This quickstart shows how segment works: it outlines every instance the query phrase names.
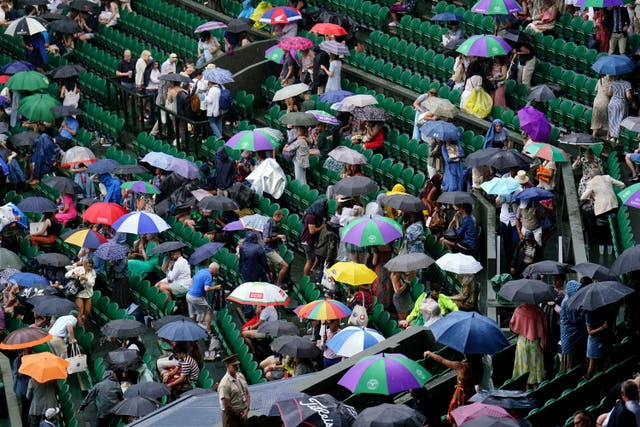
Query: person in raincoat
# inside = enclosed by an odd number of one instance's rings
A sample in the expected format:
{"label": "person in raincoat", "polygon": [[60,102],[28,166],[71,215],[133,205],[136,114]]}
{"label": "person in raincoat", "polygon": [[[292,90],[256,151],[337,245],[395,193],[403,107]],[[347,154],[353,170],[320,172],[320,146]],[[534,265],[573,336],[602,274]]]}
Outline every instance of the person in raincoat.
{"label": "person in raincoat", "polygon": [[465,155],[462,147],[458,141],[446,141],[441,148],[442,156],[444,160],[444,171],[443,188],[445,192],[454,191],[463,191],[463,186],[464,169],[463,167],[462,160]]}
{"label": "person in raincoat", "polygon": [[104,174],[100,174],[99,179],[101,186],[104,186],[104,191],[102,191],[103,195],[104,195],[103,200],[105,202],[110,202],[120,204],[123,202],[123,199],[121,191],[121,180],[107,173],[102,173]]}
{"label": "person in raincoat", "polygon": [[47,133],[43,133],[34,140],[33,153],[30,158],[28,166],[28,172],[29,178],[27,182],[28,184],[33,185],[39,183],[41,177],[47,173],[52,171],[59,154],[60,150],[51,137]]}
{"label": "person in raincoat", "polygon": [[123,395],[122,390],[115,374],[112,370],[106,370],[103,374],[102,381],[98,382],[89,392],[82,402],[78,410],[78,414],[86,408],[91,402],[96,401],[97,414],[95,427],[105,427],[109,425],[114,416],[112,412],[113,407],[123,399]]}
{"label": "person in raincoat", "polygon": [[238,249],[239,257],[239,271],[243,282],[268,281],[270,271],[267,260],[266,254],[263,247],[259,244],[257,232],[248,231],[242,244]]}

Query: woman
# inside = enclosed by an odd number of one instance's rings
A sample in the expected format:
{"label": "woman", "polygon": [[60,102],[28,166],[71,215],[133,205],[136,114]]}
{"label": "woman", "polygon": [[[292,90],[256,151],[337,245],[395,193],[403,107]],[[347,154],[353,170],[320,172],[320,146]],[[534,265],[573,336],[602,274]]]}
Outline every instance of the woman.
{"label": "woman", "polygon": [[415,99],[413,103],[413,106],[415,110],[414,125],[413,129],[412,138],[419,141],[421,139],[421,135],[420,128],[424,122],[423,115],[429,111],[424,105],[425,101],[430,97],[437,97],[437,93],[436,89],[430,89],[429,92],[422,94]]}
{"label": "woman", "polygon": [[80,95],[80,90],[76,78],[66,78],[61,86],[59,97],[62,101],[63,106],[68,106],[78,108],[79,101]]}
{"label": "woman", "polygon": [[[52,138],[46,133],[42,133],[34,140],[33,153],[29,159],[28,168],[28,177],[27,184],[34,185],[40,182],[40,178],[45,174],[53,170],[53,166],[57,159],[60,151],[59,147],[54,142]],[[39,126],[36,127],[40,132],[43,128]]]}
{"label": "woman", "polygon": [[369,315],[373,313],[373,295],[370,284],[365,285],[361,285],[357,287],[351,299],[348,301],[347,306],[352,309],[356,306],[360,306],[364,305],[366,311]]}
{"label": "woman", "polygon": [[449,250],[471,254],[475,253],[477,249],[477,229],[475,220],[472,215],[473,208],[471,204],[466,203],[461,205],[456,205],[456,213],[450,223],[448,228],[454,230],[456,235],[456,241],[450,240],[443,236],[440,240]]}
{"label": "woman", "polygon": [[444,171],[443,188],[445,192],[456,191],[462,191],[463,187],[464,171],[461,159],[464,158],[464,152],[461,145],[458,141],[448,140],[441,148],[441,153],[444,160]]}
{"label": "woman", "polygon": [[457,305],[460,310],[467,311],[475,311],[477,300],[477,287],[475,277],[473,274],[464,274],[462,276],[460,292],[457,294],[450,297],[451,300]]}
{"label": "woman", "polygon": [[608,93],[612,81],[610,76],[604,76],[599,78],[595,87],[596,95],[594,98],[592,112],[592,118],[590,128],[594,137],[598,137],[598,133],[601,129],[607,132],[607,139],[610,137],[609,132],[609,127],[608,108],[610,99]]}
{"label": "woman", "polygon": [[341,72],[342,62],[339,56],[331,53],[330,52],[329,57],[330,61],[328,70],[324,65],[320,65],[321,69],[325,72],[328,78],[325,88],[325,92],[336,91],[341,90]]}
{"label": "woman", "polygon": [[67,193],[63,193],[62,196],[61,207],[59,207],[58,211],[55,215],[55,219],[65,227],[69,221],[71,221],[77,218],[77,211],[75,206],[74,199],[73,195]]}
{"label": "woman", "polygon": [[593,20],[594,20],[596,29],[595,34],[595,38],[597,42],[597,46],[598,52],[607,53],[609,49],[609,38],[610,34],[607,28],[606,23],[606,9],[602,8],[595,8]]}
{"label": "woman", "polygon": [[98,18],[99,23],[108,27],[115,26],[118,22],[119,17],[120,18],[118,0],[113,0],[108,3],[104,2],[105,8],[100,14]]}
{"label": "woman", "polygon": [[31,233],[30,238],[32,245],[39,249],[40,244],[50,245],[54,243],[59,235],[61,229],[60,225],[56,220],[53,212],[47,212],[43,214],[43,221],[42,228],[35,233]]}
{"label": "woman", "polygon": [[453,69],[453,73],[450,79],[447,83],[452,90],[464,91],[465,82],[466,78],[466,69],[468,64],[468,60],[464,54],[459,54],[455,59]]}
{"label": "woman", "polygon": [[549,160],[544,160],[541,165],[537,168],[536,174],[538,181],[537,187],[549,191],[554,191],[555,187],[556,179],[556,165],[555,161]]}
{"label": "woman", "polygon": [[296,83],[297,79],[299,75],[299,65],[288,50],[284,50],[283,62],[281,72],[279,78],[280,82],[283,87],[291,84]]}
{"label": "woman", "polygon": [[475,75],[471,76],[467,76],[465,83],[464,89],[461,95],[459,107],[464,110],[466,104],[474,88],[482,86],[483,80],[482,75]]}
{"label": "woman", "polygon": [[586,316],[585,320],[588,335],[587,342],[587,349],[588,367],[586,377],[591,379],[595,373],[603,370],[607,367],[614,337],[614,332],[613,328],[615,325],[617,311],[610,306],[605,306],[595,310],[586,312]]}
{"label": "woman", "polygon": [[[568,299],[580,289],[581,283],[575,280],[569,280],[566,286],[566,293],[561,303],[560,314],[560,341],[561,345],[560,364],[559,372],[566,372],[583,363],[586,348],[587,334],[585,319],[585,311],[582,309],[572,309],[568,307]],[[584,277],[582,278],[585,279],[590,283],[591,279]]]}
{"label": "woman", "polygon": [[365,133],[362,139],[364,149],[370,149],[377,153],[381,152],[384,142],[384,138],[383,123],[378,121],[372,122],[370,121],[365,123]]}
{"label": "woman", "polygon": [[134,249],[128,262],[128,267],[132,277],[142,277],[154,271],[159,265],[159,254],[151,254],[150,251],[159,244],[159,242],[157,234],[143,234],[134,244]]}
{"label": "woman", "polygon": [[422,214],[417,212],[405,212],[405,221],[404,244],[406,249],[406,253],[425,253],[424,242],[424,223]]}
{"label": "woman", "polygon": [[533,20],[527,27],[527,29],[530,29],[537,33],[541,33],[551,31],[554,29],[558,14],[558,9],[556,5],[554,0],[546,0],[544,8],[540,12],[540,19]]}
{"label": "woman", "polygon": [[299,78],[300,82],[307,84],[311,84],[312,80],[312,73],[315,54],[311,49],[306,49],[301,51],[300,70],[300,74]]}
{"label": "woman", "polygon": [[303,184],[307,184],[306,175],[306,170],[309,166],[309,158],[310,154],[309,149],[309,141],[307,137],[307,128],[302,126],[298,126],[295,128],[297,137],[295,141],[284,146],[283,151],[288,152],[295,152],[295,155],[293,159],[295,179],[299,181]]}
{"label": "woman", "polygon": [[594,151],[590,148],[586,148],[584,155],[578,157],[571,166],[573,170],[580,168],[582,169],[582,175],[578,187],[578,196],[580,196],[584,193],[588,181],[595,176],[604,174],[602,160],[598,157],[596,157]]}
{"label": "woman", "polygon": [[524,239],[520,241],[516,247],[515,252],[512,259],[510,271],[514,279],[522,278],[520,277],[525,268],[531,264],[544,260],[543,248],[536,242],[533,232],[527,231],[524,235]]}
{"label": "woman", "polygon": [[446,295],[440,293],[441,287],[440,283],[432,282],[428,290],[419,295],[414,304],[413,308],[405,320],[399,321],[399,326],[406,329],[409,325],[414,326],[423,326],[428,327],[433,323],[444,315],[451,312],[458,311],[457,305]]}
{"label": "woman", "polygon": [[522,304],[515,309],[510,322],[510,327],[511,331],[518,335],[512,378],[515,378],[525,373],[529,373],[527,381],[527,389],[535,389],[545,376],[544,367],[544,359],[543,350],[546,344],[546,326],[545,315],[541,308],[534,304]]}
{"label": "woman", "polygon": [[624,80],[618,76],[614,76],[607,92],[610,99],[607,111],[609,116],[608,118],[610,142],[617,144],[620,131],[620,122],[628,115],[629,103],[633,102],[632,87],[630,83],[626,80]]}
{"label": "woman", "polygon": [[491,92],[491,96],[493,101],[493,105],[507,108],[506,99],[506,86],[505,84],[508,77],[508,67],[505,61],[505,56],[496,56],[494,60],[491,73],[488,79],[492,84],[493,89]]}
{"label": "woman", "polygon": [[212,61],[214,56],[220,49],[220,44],[216,38],[212,36],[209,31],[203,31],[198,42],[197,49],[197,54],[198,58],[196,64],[196,68],[200,68]]}
{"label": "woman", "polygon": [[92,199],[97,197],[94,182],[91,180],[90,175],[87,171],[87,167],[84,163],[72,165],[71,171],[74,176],[74,181],[83,191],[83,196],[86,198],[92,198]]}
{"label": "woman", "polygon": [[411,297],[410,284],[405,275],[405,273],[397,272],[391,272],[391,282],[394,290],[393,299],[393,304],[398,316],[398,320],[405,320],[408,314],[413,307],[414,303]]}
{"label": "woman", "polygon": [[75,297],[75,302],[78,307],[78,314],[77,318],[78,322],[78,326],[83,326],[89,318],[91,312],[92,304],[93,287],[95,286],[96,273],[93,267],[93,260],[85,260],[82,266],[78,266],[68,271],[64,276],[68,279],[79,281],[80,286],[80,290]]}
{"label": "woman", "polygon": [[511,142],[509,138],[508,130],[504,126],[504,122],[500,119],[495,119],[491,124],[485,136],[483,148],[499,148],[507,150],[511,149]]}
{"label": "woman", "polygon": [[343,359],[325,344],[340,332],[341,332],[339,319],[332,319],[323,324],[320,329],[320,335],[321,339],[317,342],[318,347],[323,351],[323,367],[326,368],[338,363]]}

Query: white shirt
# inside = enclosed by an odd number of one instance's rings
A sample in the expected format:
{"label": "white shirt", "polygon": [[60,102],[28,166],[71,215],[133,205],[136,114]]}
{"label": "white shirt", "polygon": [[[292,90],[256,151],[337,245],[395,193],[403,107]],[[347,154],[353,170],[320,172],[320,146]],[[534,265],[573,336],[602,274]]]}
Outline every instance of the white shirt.
{"label": "white shirt", "polygon": [[176,260],[173,266],[167,273],[167,280],[170,282],[176,282],[191,279],[191,272],[189,264],[187,260],[182,256]]}
{"label": "white shirt", "polygon": [[67,325],[70,324],[74,327],[77,325],[77,318],[72,315],[66,315],[58,318],[56,320],[50,328],[49,332],[52,336],[56,336],[62,338],[66,338],[68,335]]}
{"label": "white shirt", "polygon": [[[523,190],[520,188],[514,192],[512,196],[505,197],[501,195],[501,201],[502,199],[500,214],[499,218],[500,222],[508,225],[515,226],[516,222],[516,206],[505,200],[510,200],[516,194]],[[501,178],[506,178],[511,177],[511,173],[505,173]]]}
{"label": "white shirt", "polygon": [[207,81],[201,78],[200,80],[196,80],[195,87],[196,94],[197,94],[200,101],[200,111],[207,111],[207,106],[205,102],[205,98],[209,90],[208,83]]}
{"label": "white shirt", "polygon": [[138,58],[135,65],[135,82],[136,86],[142,86],[144,82],[144,72],[146,68],[147,62],[145,62],[142,58]]}
{"label": "white shirt", "polygon": [[220,114],[219,103],[221,91],[216,84],[209,89],[205,98],[206,105],[207,117],[218,117]]}
{"label": "white shirt", "polygon": [[278,320],[278,314],[276,309],[272,306],[268,306],[263,308],[260,314],[260,320],[264,322]]}

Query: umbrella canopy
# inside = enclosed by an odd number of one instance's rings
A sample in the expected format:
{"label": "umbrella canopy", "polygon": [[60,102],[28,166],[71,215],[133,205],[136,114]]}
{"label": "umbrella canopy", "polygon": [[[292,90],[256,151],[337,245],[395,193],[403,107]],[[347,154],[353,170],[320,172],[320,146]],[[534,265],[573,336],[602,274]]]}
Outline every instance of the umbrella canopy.
{"label": "umbrella canopy", "polygon": [[611,273],[610,269],[603,266],[599,264],[588,262],[583,262],[585,263],[580,263],[572,267],[572,270],[590,278],[596,281],[615,281],[617,280],[616,276]]}
{"label": "umbrella canopy", "polygon": [[262,232],[264,229],[270,218],[266,216],[257,214],[247,215],[241,217],[240,221],[245,229],[254,230]]}
{"label": "umbrella canopy", "polygon": [[57,204],[51,200],[47,198],[35,196],[25,198],[17,205],[19,209],[25,212],[36,212],[40,213],[45,212],[57,212]]}
{"label": "umbrella canopy", "polygon": [[284,6],[278,6],[269,9],[265,12],[259,20],[260,23],[269,24],[273,25],[276,24],[285,24],[302,20],[302,16],[298,9],[292,7]]}
{"label": "umbrella canopy", "polygon": [[338,146],[329,152],[328,156],[339,162],[352,165],[365,164],[368,162],[366,157],[362,154],[357,151],[352,149],[345,146]]}
{"label": "umbrella canopy", "polygon": [[335,194],[343,196],[359,196],[371,193],[377,191],[379,187],[376,182],[369,178],[364,176],[350,176],[342,179],[335,184],[334,187]]}
{"label": "umbrella canopy", "polygon": [[0,73],[7,75],[12,75],[18,72],[23,71],[28,71],[36,69],[32,64],[26,61],[12,61],[5,65],[0,69]]}
{"label": "umbrella canopy", "polygon": [[130,319],[117,319],[107,322],[101,329],[102,334],[107,337],[122,338],[128,338],[140,336],[147,331],[147,327],[139,321]]}
{"label": "umbrella canopy", "polygon": [[635,245],[623,251],[616,259],[613,263],[610,269],[613,274],[617,275],[621,275],[636,270],[640,270],[640,245]]}
{"label": "umbrella canopy", "polygon": [[239,132],[230,138],[225,144],[227,146],[233,149],[241,150],[256,151],[271,150],[278,147],[279,143],[278,139],[258,130],[248,130]]}
{"label": "umbrella canopy", "polygon": [[278,47],[285,50],[304,50],[311,49],[314,45],[313,41],[305,37],[295,36],[287,37],[283,39],[278,43]]}
{"label": "umbrella canopy", "polygon": [[165,396],[169,396],[171,393],[171,388],[165,384],[157,382],[151,381],[153,382],[147,382],[134,384],[129,387],[124,393],[124,398],[130,398],[138,396],[150,399],[159,399]]}
{"label": "umbrella canopy", "polygon": [[500,37],[488,35],[477,35],[469,38],[458,47],[456,51],[467,56],[488,57],[507,55],[512,49],[510,45]]}
{"label": "umbrella canopy", "polygon": [[71,167],[75,165],[82,164],[89,164],[94,162],[97,160],[95,155],[89,148],[82,146],[74,146],[65,151],[62,157],[61,163],[61,167]]}
{"label": "umbrella canopy", "polygon": [[386,338],[376,330],[371,328],[352,326],[348,326],[328,341],[326,345],[338,355],[344,357],[350,357],[358,353],[383,341]]}
{"label": "umbrella canopy", "polygon": [[60,106],[56,106],[51,108],[52,113],[63,117],[72,116],[76,116],[84,113],[79,109],[72,106],[66,106],[62,105]]}
{"label": "umbrella canopy", "polygon": [[355,365],[347,371],[338,383],[355,394],[367,393],[388,395],[421,387],[428,381],[431,375],[423,366],[399,353],[383,353],[378,355],[364,357]]}
{"label": "umbrella canopy", "polygon": [[573,309],[583,308],[587,310],[592,311],[604,306],[618,302],[635,291],[634,289],[623,284],[617,281],[605,281],[601,282],[597,281],[579,289],[576,293],[569,298],[568,303],[568,308]]}
{"label": "umbrella canopy", "polygon": [[164,242],[156,246],[148,252],[153,255],[176,251],[186,247],[186,244],[180,241],[167,241],[169,242]]}
{"label": "umbrella canopy", "polygon": [[19,112],[26,118],[32,121],[36,121],[53,122],[57,116],[51,111],[51,108],[60,105],[59,101],[51,96],[52,95],[38,93],[21,99],[19,107]]}
{"label": "umbrella canopy", "polygon": [[50,341],[52,337],[49,333],[39,328],[34,328],[26,327],[15,330],[7,335],[0,344],[0,349],[5,350],[16,350],[34,347],[44,343]]}
{"label": "umbrella canopy", "polygon": [[487,415],[482,415],[482,416],[466,422],[459,427],[517,427],[520,425],[515,419],[503,417],[499,417]]}
{"label": "umbrella canopy", "polygon": [[159,319],[154,320],[152,324],[153,328],[156,332],[161,328],[169,323],[181,321],[195,323],[197,322],[189,317],[181,315],[167,315]]}
{"label": "umbrella canopy", "polygon": [[5,87],[18,91],[36,91],[42,89],[46,89],[50,83],[47,77],[39,72],[35,71],[22,71],[15,74],[6,82]]}
{"label": "umbrella canopy", "polygon": [[324,123],[332,125],[337,125],[340,123],[338,119],[334,116],[322,110],[309,110],[305,111],[306,114],[310,114],[316,118],[320,123]]}
{"label": "umbrella canopy", "polygon": [[247,282],[238,286],[226,299],[244,305],[260,305],[269,306],[286,305],[289,303],[290,299],[285,291],[279,287],[275,285],[263,282]]}
{"label": "umbrella canopy", "polygon": [[297,358],[314,358],[320,356],[321,350],[316,345],[314,341],[311,341],[307,338],[296,336],[280,336],[271,343],[271,347],[278,353]]}
{"label": "umbrella canopy", "polygon": [[348,91],[344,90],[335,90],[331,91],[325,92],[317,98],[322,102],[327,103],[336,103],[341,101],[347,97],[352,96],[353,92]]}
{"label": "umbrella canopy", "polygon": [[298,83],[296,84],[288,85],[278,90],[274,95],[272,101],[277,102],[275,101],[280,101],[297,96],[305,92],[309,91],[310,87],[304,83]]}
{"label": "umbrella canopy", "polygon": [[540,102],[549,101],[557,98],[554,92],[550,87],[545,84],[541,84],[531,88],[527,97],[527,101],[535,101]]}
{"label": "umbrella canopy", "polygon": [[529,153],[534,155],[536,157],[543,158],[541,159],[557,162],[569,162],[569,157],[565,151],[560,148],[554,146],[550,144],[544,143],[533,143],[526,146],[524,150]]}
{"label": "umbrella canopy", "polygon": [[204,198],[198,202],[198,206],[204,209],[215,211],[232,211],[240,208],[235,201],[224,196],[217,195],[215,196],[208,196]]}
{"label": "umbrella canopy", "polygon": [[321,42],[319,46],[321,50],[335,55],[342,56],[349,56],[350,54],[349,48],[345,44],[332,40],[327,40],[322,42]]}
{"label": "umbrella canopy", "polygon": [[437,139],[441,141],[456,141],[460,140],[461,132],[454,124],[438,120],[436,121],[428,121],[420,128],[421,132],[424,137]]}
{"label": "umbrella canopy", "polygon": [[106,260],[119,260],[127,258],[129,250],[127,246],[119,244],[114,242],[109,241],[106,243],[102,244],[97,248],[95,252],[95,256],[101,259]]}
{"label": "umbrella canopy", "polygon": [[433,333],[435,339],[440,343],[448,346],[464,354],[495,354],[509,345],[498,324],[493,320],[474,312],[456,311],[445,316],[433,323],[430,328]]}
{"label": "umbrella canopy", "polygon": [[272,337],[289,336],[295,336],[299,334],[298,326],[290,322],[282,320],[276,320],[274,321],[268,321],[263,323],[258,326],[258,332],[267,334]]}
{"label": "umbrella canopy", "polygon": [[[284,54],[285,51],[276,45],[275,45],[265,50],[265,59],[267,59],[278,64],[282,65],[285,59]],[[300,64],[300,57],[299,53],[294,50],[289,51],[291,56],[298,65]]]}
{"label": "umbrella canopy", "polygon": [[433,96],[428,98],[423,102],[423,106],[431,113],[439,118],[446,118],[453,119],[458,115],[459,111],[458,107],[453,104],[450,100],[442,98],[434,97]]}
{"label": "umbrella canopy", "polygon": [[570,133],[560,138],[558,142],[570,145],[582,145],[586,146],[593,145],[600,143],[595,137],[589,134],[585,133]]}
{"label": "umbrella canopy", "polygon": [[331,108],[337,111],[353,111],[353,109],[357,107],[361,107],[378,104],[377,100],[374,96],[367,94],[357,94],[345,98],[338,103],[332,105]]}
{"label": "umbrella canopy", "polygon": [[211,31],[219,29],[227,28],[227,25],[222,22],[216,21],[210,21],[205,23],[198,26],[194,31],[195,34],[200,33],[206,31]]}
{"label": "umbrella canopy", "polygon": [[80,11],[84,11],[88,12],[100,7],[99,5],[88,0],[73,0],[70,2],[65,4],[64,8],[66,8]]}
{"label": "umbrella canopy", "polygon": [[160,194],[159,188],[154,185],[144,181],[130,181],[121,184],[121,188],[130,191],[146,194]]}
{"label": "umbrella canopy", "polygon": [[290,112],[280,117],[280,121],[282,124],[294,126],[314,126],[319,123],[317,119],[312,115],[301,112]]}
{"label": "umbrella canopy", "polygon": [[337,300],[325,299],[327,300],[319,300],[313,301],[300,307],[298,311],[298,317],[316,320],[329,320],[345,318],[350,316],[351,310],[349,307]]}
{"label": "umbrella canopy", "polygon": [[384,206],[387,206],[399,210],[403,212],[421,212],[426,209],[423,201],[418,197],[412,195],[406,194],[391,194],[389,195],[383,195],[381,202]]}
{"label": "umbrella canopy", "polygon": [[526,106],[517,112],[518,118],[520,122],[520,127],[530,136],[532,140],[540,142],[545,142],[549,140],[551,130],[551,126],[547,120],[546,116],[538,110],[530,106]]}
{"label": "umbrella canopy", "polygon": [[223,85],[228,84],[234,82],[233,74],[230,70],[217,67],[213,69],[205,69],[203,73],[203,79],[214,83]]}
{"label": "umbrella canopy", "polygon": [[367,267],[366,265],[354,262],[337,262],[330,267],[327,272],[335,280],[339,282],[349,284],[353,286],[367,285],[373,283],[377,277],[375,272]]}
{"label": "umbrella canopy", "polygon": [[357,414],[356,410],[352,407],[342,403],[329,394],[323,394],[312,397],[304,395],[300,397],[296,397],[275,403],[269,415],[273,415],[274,407],[281,418],[284,427],[310,426],[331,426],[342,427],[351,426]]}
{"label": "umbrella canopy", "polygon": [[435,15],[430,18],[431,21],[438,21],[459,22],[465,22],[465,18],[461,16],[453,13],[447,12],[444,13],[440,13]]}
{"label": "umbrella canopy", "polygon": [[343,242],[351,243],[359,247],[385,245],[403,236],[402,227],[393,219],[383,216],[378,215],[374,216],[369,215],[352,220],[342,229],[341,238]]}
{"label": "umbrella canopy", "polygon": [[531,409],[537,406],[535,401],[528,396],[528,392],[513,390],[505,390],[497,389],[491,391],[481,390],[469,399],[469,402],[481,402],[486,404],[495,405],[507,409]]}
{"label": "umbrella canopy", "polygon": [[67,299],[51,295],[40,295],[29,298],[29,302],[34,306],[33,311],[35,313],[44,316],[49,316],[58,317],[68,315],[71,311],[78,310],[77,304]]}
{"label": "umbrella canopy", "polygon": [[142,174],[147,174],[151,172],[148,169],[141,165],[135,164],[130,164],[128,165],[122,165],[112,169],[111,174],[117,175]]}
{"label": "umbrella canopy", "polygon": [[163,81],[167,81],[181,83],[190,83],[191,79],[187,76],[181,75],[183,74],[174,73],[170,73],[168,74],[160,75],[159,80]]}
{"label": "umbrella canopy", "polygon": [[79,76],[83,72],[87,70],[81,65],[77,64],[66,64],[55,69],[51,71],[49,75],[54,79],[64,79],[72,77]]}
{"label": "umbrella canopy", "polygon": [[135,396],[133,397],[126,398],[118,403],[112,408],[111,412],[116,415],[136,418],[145,416],[153,412],[158,409],[160,405],[156,401],[140,396]]}
{"label": "umbrella canopy", "polygon": [[5,248],[0,248],[0,269],[4,269],[11,268],[19,270],[23,268],[24,264],[20,257],[16,254],[10,250]]}
{"label": "umbrella canopy", "polygon": [[598,73],[606,75],[621,75],[633,72],[635,68],[634,62],[628,57],[624,55],[606,55],[597,59],[592,66],[592,69]]}
{"label": "umbrella canopy", "polygon": [[232,33],[240,33],[246,31],[248,31],[251,27],[249,20],[240,18],[241,19],[234,19],[230,20],[227,24],[227,31],[231,32]]}
{"label": "umbrella canopy", "polygon": [[446,253],[437,260],[436,263],[442,270],[458,274],[474,274],[483,269],[482,265],[472,256],[459,253]]}
{"label": "umbrella canopy", "polygon": [[108,366],[113,369],[124,370],[139,365],[140,359],[138,351],[136,350],[125,348],[118,348],[117,350],[111,351],[107,353],[104,359],[107,365]]}
{"label": "umbrella canopy", "polygon": [[99,159],[87,167],[87,172],[91,174],[98,174],[109,173],[117,167],[121,166],[120,163],[115,160],[111,159]]}
{"label": "umbrella canopy", "polygon": [[10,136],[8,140],[11,146],[15,148],[24,147],[31,147],[33,144],[36,138],[38,138],[40,134],[35,132],[29,131],[21,132]]}
{"label": "umbrella canopy", "polygon": [[398,255],[388,261],[384,266],[388,270],[394,272],[410,272],[427,268],[435,262],[432,258],[423,253],[407,253],[405,254]]}
{"label": "umbrella canopy", "polygon": [[472,7],[472,12],[477,13],[489,15],[507,15],[518,12],[522,11],[522,7],[514,0],[481,0]]}
{"label": "umbrella canopy", "polygon": [[214,256],[225,244],[218,242],[211,242],[197,248],[194,252],[189,258],[189,264],[196,265]]}
{"label": "umbrella canopy", "polygon": [[385,122],[389,120],[390,116],[384,109],[369,105],[364,107],[355,107],[352,111],[354,118],[359,121],[380,122]]}
{"label": "umbrella canopy", "polygon": [[544,260],[539,262],[533,263],[526,267],[522,274],[524,278],[529,278],[533,277],[537,275],[546,275],[567,274],[571,273],[572,269],[570,265],[563,263],[551,260]]}
{"label": "umbrella canopy", "polygon": [[[616,195],[623,201],[624,205],[636,208],[640,208],[640,184],[634,184],[625,188]],[[20,208],[20,205],[17,206]]]}
{"label": "umbrella canopy", "polygon": [[638,117],[629,116],[622,120],[620,124],[620,126],[634,132],[640,132],[640,118]]}
{"label": "umbrella canopy", "polygon": [[518,193],[513,197],[513,201],[527,201],[525,202],[534,201],[538,201],[550,199],[554,197],[554,194],[549,191],[536,187],[529,187]]}
{"label": "umbrella canopy", "polygon": [[19,272],[14,274],[8,278],[8,282],[17,284],[21,287],[28,287],[40,285],[44,285],[49,286],[51,282],[46,278],[37,274],[26,272]]}
{"label": "umbrella canopy", "polygon": [[121,217],[113,223],[112,227],[117,231],[127,233],[140,235],[141,234],[146,234],[159,233],[168,229],[171,228],[161,217],[156,214],[149,212],[136,211],[125,215]]}
{"label": "umbrella canopy", "polygon": [[508,195],[519,189],[520,189],[520,185],[515,179],[510,177],[504,178],[495,177],[489,181],[481,183],[481,188],[488,194],[498,195],[503,196]]}
{"label": "umbrella canopy", "polygon": [[193,321],[181,320],[177,320],[165,324],[156,330],[158,337],[166,339],[170,341],[198,341],[196,340],[207,338],[207,332],[203,328]]}
{"label": "umbrella canopy", "polygon": [[102,244],[107,242],[107,239],[101,234],[91,229],[75,230],[66,236],[64,242],[81,247],[92,249],[96,249]]}
{"label": "umbrella canopy", "polygon": [[472,167],[486,165],[502,171],[514,167],[520,167],[523,165],[529,164],[533,161],[531,158],[517,151],[509,150],[504,150],[500,148],[489,147],[469,154],[464,160],[465,164]]}
{"label": "umbrella canopy", "polygon": [[11,36],[27,36],[47,31],[46,28],[41,21],[33,17],[25,16],[11,21],[10,25],[6,29],[4,34]]}
{"label": "umbrella canopy", "polygon": [[43,183],[48,186],[61,193],[74,194],[76,193],[77,185],[74,181],[69,178],[60,176],[52,176],[50,177],[44,178]]}
{"label": "umbrella canopy", "polygon": [[[532,45],[535,43],[535,39],[528,33],[523,31],[511,29],[506,29],[508,30],[503,30],[499,31],[498,36],[508,42],[512,42],[515,44],[525,44]],[[547,86],[545,85],[538,85],[541,86]]]}
{"label": "umbrella canopy", "polygon": [[425,416],[416,410],[406,405],[384,403],[379,405],[365,408],[357,417],[351,427],[422,427],[426,420]]}
{"label": "umbrella canopy", "polygon": [[83,31],[79,24],[75,21],[71,19],[62,19],[60,20],[54,20],[49,23],[49,30],[53,32],[54,31],[59,33],[68,34],[73,34]]}
{"label": "umbrella canopy", "polygon": [[69,265],[73,262],[70,258],[63,254],[59,253],[51,252],[53,253],[47,253],[41,254],[35,257],[35,259],[39,264],[43,266],[62,267]]}
{"label": "umbrella canopy", "polygon": [[542,281],[530,279],[520,279],[506,282],[501,288],[498,295],[516,304],[537,304],[555,300],[555,295],[549,285]]}
{"label": "umbrella canopy", "polygon": [[448,192],[444,192],[438,197],[437,202],[441,204],[457,205],[468,204],[475,204],[476,199],[474,195],[471,193],[460,191],[452,191]]}
{"label": "umbrella canopy", "polygon": [[121,217],[127,214],[127,212],[125,208],[115,203],[103,202],[97,202],[88,207],[82,215],[82,218],[91,223],[98,224],[112,225]]}
{"label": "umbrella canopy", "polygon": [[316,23],[310,30],[309,32],[324,35],[333,35],[337,36],[349,34],[342,26],[336,24],[330,23]]}
{"label": "umbrella canopy", "polygon": [[18,372],[29,376],[39,383],[45,383],[49,381],[67,378],[67,369],[70,363],[50,352],[42,352],[40,353],[24,355],[22,357],[22,362]]}

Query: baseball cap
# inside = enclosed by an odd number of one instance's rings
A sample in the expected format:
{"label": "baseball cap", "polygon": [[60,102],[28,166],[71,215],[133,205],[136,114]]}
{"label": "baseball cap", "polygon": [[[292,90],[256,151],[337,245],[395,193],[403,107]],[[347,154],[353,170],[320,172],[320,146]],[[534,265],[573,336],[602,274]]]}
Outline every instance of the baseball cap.
{"label": "baseball cap", "polygon": [[60,410],[60,409],[56,407],[57,408],[48,408],[45,412],[45,418],[48,420],[50,420],[54,418],[59,414]]}

